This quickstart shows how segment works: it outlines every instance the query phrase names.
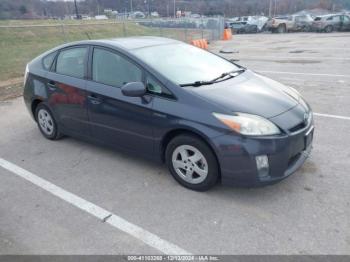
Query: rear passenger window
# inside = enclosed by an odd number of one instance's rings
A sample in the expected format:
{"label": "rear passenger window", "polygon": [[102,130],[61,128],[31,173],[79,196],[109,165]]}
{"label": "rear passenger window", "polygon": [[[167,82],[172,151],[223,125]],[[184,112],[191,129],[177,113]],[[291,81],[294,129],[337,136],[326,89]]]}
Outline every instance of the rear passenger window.
{"label": "rear passenger window", "polygon": [[85,59],[87,52],[87,48],[85,47],[79,47],[75,48],[72,48],[61,51],[57,59],[56,68],[56,73],[75,77],[80,78],[84,78],[85,66]]}
{"label": "rear passenger window", "polygon": [[52,64],[57,53],[58,52],[54,52],[44,57],[42,63],[43,61],[43,66],[45,70],[50,70]]}
{"label": "rear passenger window", "polygon": [[134,64],[125,58],[115,53],[102,49],[98,48],[94,48],[92,67],[92,76],[93,80],[100,83],[117,87],[120,87],[127,83],[134,82],[142,82],[142,70]]}

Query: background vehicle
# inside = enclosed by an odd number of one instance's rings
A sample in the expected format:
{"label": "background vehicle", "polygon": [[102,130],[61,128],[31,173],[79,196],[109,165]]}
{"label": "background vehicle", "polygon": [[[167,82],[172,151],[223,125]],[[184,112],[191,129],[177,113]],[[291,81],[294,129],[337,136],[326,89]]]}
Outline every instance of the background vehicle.
{"label": "background vehicle", "polygon": [[311,30],[313,19],[311,15],[293,15],[289,16],[285,16],[277,17],[272,19],[267,22],[267,29],[273,32],[282,33],[294,31],[302,31],[307,32]]}
{"label": "background vehicle", "polygon": [[226,28],[231,28],[232,32],[232,33],[236,34],[251,33],[256,33],[258,32],[258,28],[257,25],[253,25],[249,24],[246,22],[228,22],[226,26],[228,27]]}
{"label": "background vehicle", "polygon": [[312,22],[313,24],[314,19],[311,15],[307,14],[303,15],[298,15],[292,16],[294,20],[295,24],[294,25],[293,31],[298,31],[307,32],[311,31],[312,27]]}
{"label": "background vehicle", "polygon": [[289,16],[279,16],[281,17],[276,17],[269,20],[266,25],[267,30],[268,30],[274,33],[285,33],[292,30],[294,27],[294,23],[293,19]]}
{"label": "background vehicle", "polygon": [[251,25],[256,25],[258,29],[258,31],[262,31],[268,20],[268,18],[264,16],[245,16],[241,17],[234,17],[228,20],[228,22],[246,22],[246,24]]}
{"label": "background vehicle", "polygon": [[350,17],[347,15],[327,15],[323,16],[319,16],[315,18],[313,23],[312,25],[312,29],[318,32],[324,32],[329,33],[335,31],[345,31],[350,30]]}

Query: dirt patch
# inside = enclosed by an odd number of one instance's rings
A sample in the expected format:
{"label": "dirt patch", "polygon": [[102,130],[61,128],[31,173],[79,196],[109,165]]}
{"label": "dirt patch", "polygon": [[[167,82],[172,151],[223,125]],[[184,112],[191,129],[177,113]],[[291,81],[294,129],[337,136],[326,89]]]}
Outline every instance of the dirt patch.
{"label": "dirt patch", "polygon": [[283,47],[282,46],[278,47],[268,48],[271,50],[281,50],[289,48],[290,47]]}
{"label": "dirt patch", "polygon": [[288,52],[291,53],[296,54],[303,53],[318,53],[318,52],[310,50],[295,50]]}
{"label": "dirt patch", "polygon": [[14,78],[3,81],[0,81],[0,88],[5,87],[7,87],[13,85],[18,84],[23,82],[23,78],[21,77],[17,77],[19,78]]}
{"label": "dirt patch", "polygon": [[313,189],[311,187],[307,186],[305,186],[304,189],[306,191],[313,191]]}
{"label": "dirt patch", "polygon": [[13,78],[15,79],[11,79],[4,81],[0,81],[0,101],[5,101],[22,95],[23,91],[23,78]]}

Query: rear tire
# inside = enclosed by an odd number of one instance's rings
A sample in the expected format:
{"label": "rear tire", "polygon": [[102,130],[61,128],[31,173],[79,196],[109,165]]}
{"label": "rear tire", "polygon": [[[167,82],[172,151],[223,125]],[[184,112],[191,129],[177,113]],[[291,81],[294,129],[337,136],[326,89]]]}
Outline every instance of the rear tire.
{"label": "rear tire", "polygon": [[44,137],[50,140],[57,140],[61,138],[62,136],[58,129],[57,123],[52,113],[49,108],[42,103],[41,103],[36,107],[35,114],[35,118],[36,120],[40,131]]}
{"label": "rear tire", "polygon": [[183,186],[192,190],[199,191],[206,191],[213,187],[217,183],[219,176],[219,168],[216,157],[209,146],[202,140],[192,135],[183,134],[185,135],[180,135],[172,139],[167,146],[165,154],[166,163],[174,179]]}

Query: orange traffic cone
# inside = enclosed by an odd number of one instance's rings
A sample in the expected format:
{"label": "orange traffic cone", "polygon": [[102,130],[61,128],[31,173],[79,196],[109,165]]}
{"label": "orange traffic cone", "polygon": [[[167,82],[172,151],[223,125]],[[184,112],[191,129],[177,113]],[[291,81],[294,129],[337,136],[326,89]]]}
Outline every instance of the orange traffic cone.
{"label": "orange traffic cone", "polygon": [[223,36],[223,40],[231,40],[232,38],[232,33],[231,29],[227,28],[229,29],[224,29]]}
{"label": "orange traffic cone", "polygon": [[191,43],[193,45],[200,48],[207,50],[208,48],[208,43],[206,39],[200,39],[198,40],[192,40]]}

